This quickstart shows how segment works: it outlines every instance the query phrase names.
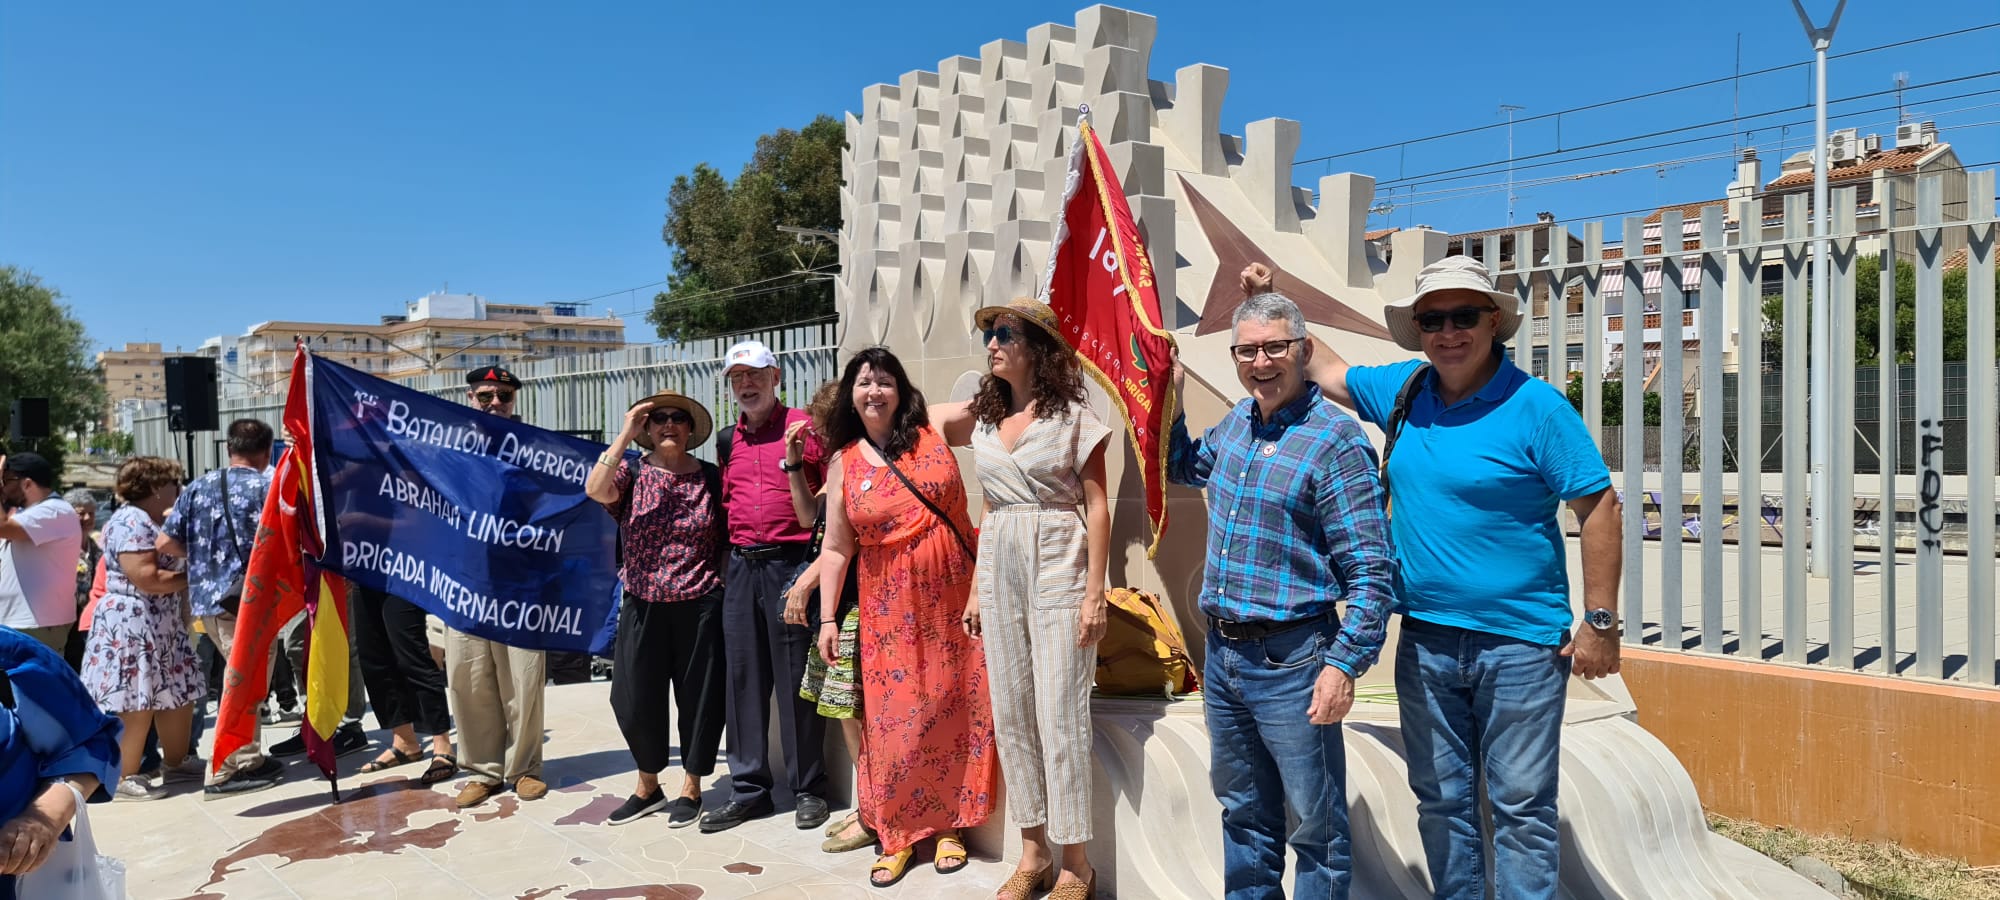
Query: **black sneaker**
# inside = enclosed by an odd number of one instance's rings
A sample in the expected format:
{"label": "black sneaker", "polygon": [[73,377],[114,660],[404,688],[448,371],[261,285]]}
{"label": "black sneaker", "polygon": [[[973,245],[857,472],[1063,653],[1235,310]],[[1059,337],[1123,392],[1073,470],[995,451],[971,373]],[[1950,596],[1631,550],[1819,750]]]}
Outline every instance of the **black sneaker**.
{"label": "black sneaker", "polygon": [[347,722],[338,727],[329,742],[336,757],[343,757],[370,749],[372,744],[359,722]]}
{"label": "black sneaker", "polygon": [[204,789],[205,797],[212,798],[252,793],[273,787],[283,781],[283,766],[273,759],[267,758],[260,765],[252,769],[239,771],[223,781],[207,785]]}
{"label": "black sneaker", "polygon": [[700,821],[700,832],[705,833],[715,833],[733,828],[749,820],[769,816],[775,811],[772,802],[767,796],[757,801],[746,803],[733,800],[723,807],[702,817]]}
{"label": "black sneaker", "polygon": [[701,805],[698,800],[684,797],[678,797],[667,803],[666,810],[669,828],[682,828],[696,823],[700,817]]}
{"label": "black sneaker", "polygon": [[272,758],[288,758],[302,755],[306,752],[303,737],[303,728],[299,733],[290,738],[271,746],[267,752]]}
{"label": "black sneaker", "polygon": [[606,821],[607,825],[616,826],[629,823],[650,815],[667,805],[667,798],[663,791],[658,790],[650,797],[642,797],[638,795],[632,795],[617,809],[612,812]]}
{"label": "black sneaker", "polygon": [[823,799],[811,794],[800,794],[797,798],[795,810],[796,827],[802,830],[817,828],[823,826],[829,818],[828,804]]}

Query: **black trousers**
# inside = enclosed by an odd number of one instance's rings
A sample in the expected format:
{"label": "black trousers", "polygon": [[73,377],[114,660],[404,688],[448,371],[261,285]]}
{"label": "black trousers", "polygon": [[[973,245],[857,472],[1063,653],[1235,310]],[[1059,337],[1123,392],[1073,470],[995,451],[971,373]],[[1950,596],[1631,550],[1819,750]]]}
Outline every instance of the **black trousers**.
{"label": "black trousers", "polygon": [[803,544],[796,558],[749,560],[732,553],[727,565],[723,619],[728,661],[728,762],[733,781],[733,802],[754,803],[769,796],[775,781],[769,754],[769,716],[774,692],[785,755],[791,768],[789,785],[795,794],[825,795],[823,748],[826,720],[818,715],[816,705],[799,697],[814,630],[783,623],[784,592],[807,563]]}
{"label": "black trousers", "polygon": [[590,682],[591,678],[591,654],[578,652],[549,651],[546,655],[546,672],[553,683],[559,685]]}
{"label": "black trousers", "polygon": [[363,682],[380,727],[387,730],[410,723],[422,735],[446,734],[451,729],[445,675],[431,655],[423,609],[394,595],[357,586],[349,599]]}
{"label": "black trousers", "polygon": [[669,708],[679,710],[678,736],[683,771],[701,778],[713,774],[725,723],[723,592],[719,589],[696,599],[670,603],[651,603],[627,593],[623,596],[613,650],[613,673],[609,703],[639,771],[658,774],[670,765],[674,732],[670,727]]}

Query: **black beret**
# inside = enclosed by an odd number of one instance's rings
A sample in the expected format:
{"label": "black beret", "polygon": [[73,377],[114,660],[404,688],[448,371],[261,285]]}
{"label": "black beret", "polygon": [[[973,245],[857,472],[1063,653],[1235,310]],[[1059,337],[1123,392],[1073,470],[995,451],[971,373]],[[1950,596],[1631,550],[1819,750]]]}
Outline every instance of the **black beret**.
{"label": "black beret", "polygon": [[522,387],[522,383],[511,371],[499,366],[488,366],[469,371],[467,378],[467,383],[474,386],[486,383],[496,383],[517,390]]}

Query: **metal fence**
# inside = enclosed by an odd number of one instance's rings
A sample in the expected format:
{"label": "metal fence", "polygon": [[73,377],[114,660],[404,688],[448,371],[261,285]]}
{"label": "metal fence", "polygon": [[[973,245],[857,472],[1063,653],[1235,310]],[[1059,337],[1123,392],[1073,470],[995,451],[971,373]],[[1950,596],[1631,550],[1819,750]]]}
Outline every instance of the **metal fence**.
{"label": "metal fence", "polygon": [[[1766,265],[1781,265],[1784,340],[1781,378],[1735,378],[1724,414],[1695,418],[1682,391],[1664,391],[1656,444],[1649,447],[1649,428],[1603,428],[1600,381],[1584,378],[1583,415],[1613,461],[1617,486],[1625,501],[1623,609],[1626,640],[1714,654],[1995,684],[1995,422],[1995,175],[1990,171],[1969,174],[1964,218],[1946,221],[1941,175],[1885,180],[1876,198],[1882,227],[1859,233],[1855,187],[1833,191],[1827,258],[1815,261],[1805,194],[1784,197],[1782,238],[1764,239],[1762,198],[1708,207],[1693,221],[1674,210],[1663,211],[1654,244],[1641,217],[1624,220],[1622,254],[1606,259],[1601,222],[1583,225],[1582,259],[1572,259],[1566,228],[1555,228],[1549,257],[1501,264],[1495,245],[1484,261],[1496,272],[1513,275],[1525,309],[1539,282],[1583,290],[1582,372],[1605,372],[1611,336],[1648,353],[1622,353],[1623,421],[1642,422],[1645,385],[1685,385],[1685,359],[1697,366],[1695,397],[1723,398],[1726,328],[1735,328],[1737,359],[1762,360],[1762,288]],[[1826,454],[1831,497],[1813,498],[1809,493],[1807,306],[1811,266],[1828,265],[1831,334],[1853,335],[1858,261],[1865,248],[1882,259],[1881,346],[1912,351],[1915,364],[1901,367],[1902,391],[1838,391],[1826,399],[1832,435],[1868,431],[1871,469],[1856,465],[1856,440],[1833,439]],[[1942,287],[1948,247],[1965,246],[1968,284],[1962,420],[1972,426],[1948,435]],[[1606,310],[1605,276],[1616,271],[1629,293],[1650,273],[1659,281],[1657,311],[1669,323],[1698,308],[1693,342],[1678,327],[1646,332],[1647,321]],[[1915,256],[1915,347],[1896,348],[1895,260]],[[1911,552],[1857,561],[1857,510],[1891,511],[1874,519],[1872,544],[1906,545]],[[1828,360],[1828,384],[1856,385],[1854,340],[1835,339]],[[1741,464],[1690,466],[1688,460],[1723,460],[1726,445],[1761,448],[1772,425],[1780,432],[1776,457],[1740,453]],[[1829,517],[1825,570],[1808,572],[1812,514]],[[1965,554],[1947,559],[1948,515],[1962,518]],[[1547,333],[1573,335],[1567,309],[1556,303]],[[1532,336],[1522,333],[1512,351],[1523,360]],[[1946,471],[1946,458],[1963,459],[1961,474]],[[1725,547],[1727,536],[1762,537]],[[1765,566],[1775,566],[1776,584],[1766,584]]]}
{"label": "metal fence", "polygon": [[[631,403],[659,391],[674,390],[704,403],[716,417],[718,429],[736,418],[736,405],[722,377],[724,353],[736,341],[755,338],[770,346],[779,358],[782,373],[781,394],[790,404],[803,406],[823,381],[839,376],[836,361],[837,327],[830,323],[702,339],[691,342],[630,347],[615,351],[529,362],[512,369],[523,382],[515,410],[525,422],[603,442],[616,435]],[[135,451],[185,460],[184,436],[169,432],[164,412],[135,419]],[[219,417],[223,426],[237,418],[258,418],[275,426],[282,420],[282,395],[262,395],[250,398],[224,399]],[[215,468],[226,456],[221,432],[195,433],[193,474]],[[463,401],[467,385],[455,375],[431,374],[409,383],[412,388],[440,397]],[[696,450],[697,456],[713,460],[713,440]]]}

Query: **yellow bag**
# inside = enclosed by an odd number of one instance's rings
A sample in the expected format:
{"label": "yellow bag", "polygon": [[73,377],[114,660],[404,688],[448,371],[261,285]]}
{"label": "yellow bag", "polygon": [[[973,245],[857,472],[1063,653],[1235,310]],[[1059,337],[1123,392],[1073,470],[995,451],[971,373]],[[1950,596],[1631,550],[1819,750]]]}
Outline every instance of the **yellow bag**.
{"label": "yellow bag", "polygon": [[1104,694],[1158,697],[1200,691],[1199,678],[1178,625],[1156,596],[1131,588],[1114,588],[1108,592],[1108,628],[1097,648],[1096,685]]}

